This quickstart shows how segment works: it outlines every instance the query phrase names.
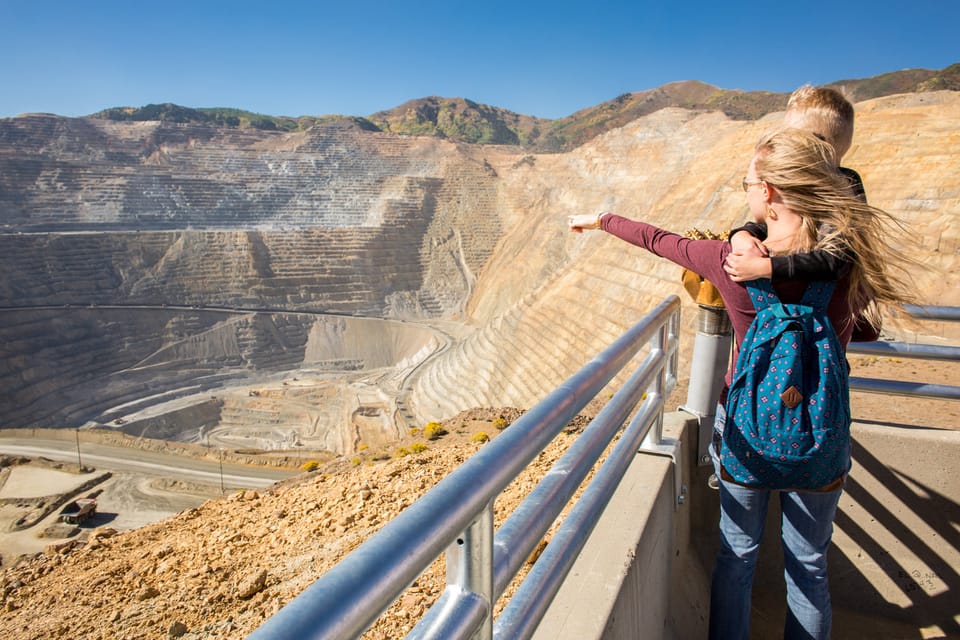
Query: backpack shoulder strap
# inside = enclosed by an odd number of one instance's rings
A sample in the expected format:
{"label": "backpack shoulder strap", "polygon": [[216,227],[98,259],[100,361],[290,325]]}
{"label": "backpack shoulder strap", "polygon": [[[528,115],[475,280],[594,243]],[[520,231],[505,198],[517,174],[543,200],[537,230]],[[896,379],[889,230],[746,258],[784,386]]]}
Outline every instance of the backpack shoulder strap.
{"label": "backpack shoulder strap", "polygon": [[[808,285],[799,304],[812,307],[819,311],[825,311],[832,297],[836,285],[835,281],[812,281]],[[757,312],[780,302],[779,298],[772,285],[771,279],[761,278],[746,283],[746,287],[754,307]]]}
{"label": "backpack shoulder strap", "polygon": [[773,287],[770,279],[764,278],[760,278],[746,283],[746,287],[752,303],[756,311],[759,312],[766,308],[779,303],[780,301]]}
{"label": "backpack shoulder strap", "polygon": [[825,311],[832,297],[836,283],[833,281],[813,281],[808,284],[801,301],[801,304],[809,306],[819,311]]}

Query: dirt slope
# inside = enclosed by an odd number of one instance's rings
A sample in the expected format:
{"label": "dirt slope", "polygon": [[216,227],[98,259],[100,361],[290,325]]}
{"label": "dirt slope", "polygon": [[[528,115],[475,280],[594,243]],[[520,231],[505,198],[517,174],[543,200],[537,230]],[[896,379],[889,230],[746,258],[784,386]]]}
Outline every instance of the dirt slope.
{"label": "dirt slope", "polygon": [[[416,441],[428,444],[424,452],[375,461],[342,460],[283,482],[265,491],[238,492],[139,529],[120,533],[106,527],[90,531],[85,540],[52,545],[44,553],[25,559],[2,573],[0,631],[7,639],[88,638],[243,638],[329,568],[484,445],[474,439],[479,431],[494,437],[499,432],[493,421],[502,414],[511,420],[520,414],[515,410],[466,412],[443,424],[449,433],[434,442],[412,437],[396,449]],[[441,559],[413,585],[406,595],[366,634],[370,638],[395,638],[403,635],[443,589],[444,569]],[[497,501],[496,518],[501,522],[570,443],[585,422],[578,418],[567,433],[563,433]]]}

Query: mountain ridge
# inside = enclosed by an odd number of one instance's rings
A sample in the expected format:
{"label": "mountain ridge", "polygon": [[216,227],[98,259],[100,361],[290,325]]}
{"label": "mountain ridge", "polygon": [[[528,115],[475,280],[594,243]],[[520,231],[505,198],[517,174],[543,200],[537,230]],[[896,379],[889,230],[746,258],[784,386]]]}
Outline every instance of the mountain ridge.
{"label": "mountain ridge", "polygon": [[[410,100],[396,107],[365,116],[335,114],[318,116],[272,116],[231,108],[191,108],[169,103],[147,105],[143,107],[113,107],[91,114],[89,118],[119,121],[163,121],[177,123],[282,131],[303,131],[317,125],[343,125],[371,131],[381,131],[405,135],[423,135],[472,144],[496,144],[518,146],[542,153],[569,151],[605,132],[663,108],[678,107],[699,111],[721,111],[733,120],[754,120],[785,108],[790,93],[725,89],[696,80],[685,80],[665,84],[652,89],[624,94],[558,119],[550,119],[517,113],[464,98],[431,96]],[[895,94],[941,90],[960,91],[960,62],[940,70],[906,69],[882,74],[868,78],[839,80],[824,85],[842,90],[853,102]]]}

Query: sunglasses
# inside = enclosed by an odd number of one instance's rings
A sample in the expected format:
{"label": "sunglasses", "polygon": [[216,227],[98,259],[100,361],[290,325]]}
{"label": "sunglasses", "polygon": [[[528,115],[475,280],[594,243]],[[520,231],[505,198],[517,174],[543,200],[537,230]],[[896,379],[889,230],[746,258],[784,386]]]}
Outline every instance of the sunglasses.
{"label": "sunglasses", "polygon": [[745,176],[742,180],[742,188],[744,192],[748,191],[749,187],[755,185],[762,184],[765,180],[748,181]]}

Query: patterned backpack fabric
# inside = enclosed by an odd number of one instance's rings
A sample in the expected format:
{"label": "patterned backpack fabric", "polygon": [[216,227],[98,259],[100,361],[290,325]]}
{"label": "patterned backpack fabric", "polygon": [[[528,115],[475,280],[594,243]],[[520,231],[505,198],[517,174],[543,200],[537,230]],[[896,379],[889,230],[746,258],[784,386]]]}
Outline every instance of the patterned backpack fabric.
{"label": "patterned backpack fabric", "polygon": [[834,289],[834,282],[810,282],[800,304],[781,304],[769,280],[761,279],[746,284],[757,315],[743,340],[727,399],[725,423],[720,452],[723,469],[738,483],[752,487],[770,489],[815,489],[828,485],[850,469],[850,422],[848,372],[845,356],[836,333],[825,312]]}

